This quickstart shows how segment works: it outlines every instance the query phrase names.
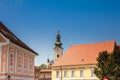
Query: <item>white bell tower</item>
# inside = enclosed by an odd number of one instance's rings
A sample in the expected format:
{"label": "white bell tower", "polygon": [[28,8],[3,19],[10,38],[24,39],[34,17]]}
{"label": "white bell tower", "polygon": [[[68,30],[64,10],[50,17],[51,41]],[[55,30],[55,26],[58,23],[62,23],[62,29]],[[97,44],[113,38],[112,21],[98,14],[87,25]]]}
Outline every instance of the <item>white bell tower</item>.
{"label": "white bell tower", "polygon": [[61,48],[62,44],[60,40],[61,36],[60,38],[60,34],[59,31],[58,31],[55,44],[54,53],[54,62],[58,60],[63,54],[63,49],[62,46]]}

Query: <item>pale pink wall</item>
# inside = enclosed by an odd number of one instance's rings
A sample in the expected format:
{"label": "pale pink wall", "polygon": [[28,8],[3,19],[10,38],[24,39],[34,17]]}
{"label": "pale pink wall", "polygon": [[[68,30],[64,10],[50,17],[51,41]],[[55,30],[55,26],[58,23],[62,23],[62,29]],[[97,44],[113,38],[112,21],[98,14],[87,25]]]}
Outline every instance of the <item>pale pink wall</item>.
{"label": "pale pink wall", "polygon": [[0,34],[0,42],[6,42],[6,41]]}
{"label": "pale pink wall", "polygon": [[30,61],[29,66],[30,66],[29,69],[29,74],[33,74],[34,72],[33,73],[34,68],[33,70],[34,66],[33,67],[34,63],[34,57],[30,56],[29,59],[29,63]]}
{"label": "pale pink wall", "polygon": [[[14,72],[15,73],[16,71],[17,74],[30,75],[34,75],[34,71],[33,73],[34,69],[33,71],[34,67],[34,56],[29,53],[24,52],[26,51],[20,50],[20,49],[13,46],[10,46],[9,51],[9,60],[8,58],[9,62],[9,70],[8,68],[9,72]],[[12,56],[14,61],[12,63],[11,60],[11,53],[14,55]],[[10,63],[14,64],[11,66]]]}
{"label": "pale pink wall", "polygon": [[17,68],[16,67],[17,71],[15,71],[19,73],[17,74],[22,74],[22,67],[23,63],[22,65],[23,61],[23,54],[19,51],[17,51],[17,66],[16,64]]}
{"label": "pale pink wall", "polygon": [[28,74],[28,55],[25,54],[24,57],[24,74]]}
{"label": "pale pink wall", "polygon": [[[28,78],[32,78],[33,80],[34,76],[34,61],[35,55],[32,55],[35,53],[32,53],[24,49],[19,46],[14,44],[14,43],[9,42],[9,41],[8,39],[8,43],[6,39],[4,39],[4,37],[0,35],[0,42],[5,42],[5,44],[2,44],[1,49],[1,53],[2,51],[1,56],[1,64],[0,75],[0,76],[7,77],[9,75],[16,77]],[[0,79],[1,80],[6,80],[4,79]],[[1,72],[5,72],[3,73],[1,73]]]}
{"label": "pale pink wall", "polygon": [[10,73],[14,73],[15,71],[15,65],[16,57],[15,59],[16,55],[16,50],[14,48],[10,48],[9,50],[9,54],[8,59],[9,57],[8,62],[9,60],[8,69],[8,70]]}
{"label": "pale pink wall", "polygon": [[6,68],[7,56],[7,46],[2,46],[2,54],[1,65],[2,65],[1,68],[1,72],[6,72]]}

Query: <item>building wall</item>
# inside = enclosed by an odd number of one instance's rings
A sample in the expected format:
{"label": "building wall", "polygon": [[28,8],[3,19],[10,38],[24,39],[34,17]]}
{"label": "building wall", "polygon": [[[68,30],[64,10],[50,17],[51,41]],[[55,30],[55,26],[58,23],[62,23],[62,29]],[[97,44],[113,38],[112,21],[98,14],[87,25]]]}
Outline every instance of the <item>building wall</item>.
{"label": "building wall", "polygon": [[1,50],[2,54],[1,52],[1,72],[5,73],[6,71],[7,62],[6,64],[7,60],[7,46],[1,46],[2,50],[1,48],[2,52]]}
{"label": "building wall", "polygon": [[[91,76],[91,70],[93,70],[95,66],[96,65],[83,65],[85,66],[81,65],[83,66],[74,66],[60,67],[53,67],[52,70],[52,80],[61,80],[62,77],[62,80],[99,80],[95,75]],[[70,72],[74,71],[75,72],[75,76],[73,78],[71,75],[72,73]],[[80,70],[83,70],[83,75],[81,78],[80,75]],[[59,71],[59,77],[57,77],[57,73],[55,72]],[[67,72],[67,76],[63,76],[66,74],[64,74],[65,70]],[[61,74],[61,72],[62,72],[62,73]],[[61,77],[61,75],[62,75],[62,76]]]}
{"label": "building wall", "polygon": [[63,54],[63,48],[55,47],[54,50],[54,62],[56,62]]}
{"label": "building wall", "polygon": [[51,80],[51,71],[47,71],[43,72],[40,72],[39,80],[43,80],[46,79],[47,80]]}
{"label": "building wall", "polygon": [[1,54],[0,63],[0,79],[6,79],[8,76],[9,74],[11,77],[11,79],[18,80],[34,80],[34,57],[35,57],[34,53],[32,53],[29,51],[11,42],[9,42],[9,43],[5,45],[1,45],[0,48],[0,56]]}

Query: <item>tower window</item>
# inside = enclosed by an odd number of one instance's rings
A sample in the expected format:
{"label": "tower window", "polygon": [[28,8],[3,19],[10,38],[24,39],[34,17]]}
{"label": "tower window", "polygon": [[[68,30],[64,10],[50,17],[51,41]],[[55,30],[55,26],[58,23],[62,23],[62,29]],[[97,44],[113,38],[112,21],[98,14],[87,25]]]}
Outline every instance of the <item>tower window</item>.
{"label": "tower window", "polygon": [[11,53],[11,59],[13,55]]}
{"label": "tower window", "polygon": [[59,58],[59,55],[57,55],[57,58]]}

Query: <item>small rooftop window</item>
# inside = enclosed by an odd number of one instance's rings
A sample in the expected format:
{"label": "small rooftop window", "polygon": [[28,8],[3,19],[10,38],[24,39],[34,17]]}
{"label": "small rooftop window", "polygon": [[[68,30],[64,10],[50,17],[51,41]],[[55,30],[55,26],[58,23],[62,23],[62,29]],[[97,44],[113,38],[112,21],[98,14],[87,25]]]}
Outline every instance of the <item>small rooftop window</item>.
{"label": "small rooftop window", "polygon": [[85,60],[83,58],[79,60],[82,62]]}

